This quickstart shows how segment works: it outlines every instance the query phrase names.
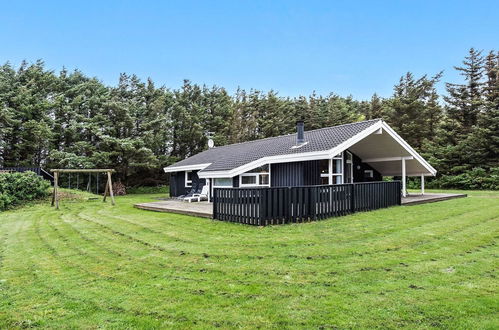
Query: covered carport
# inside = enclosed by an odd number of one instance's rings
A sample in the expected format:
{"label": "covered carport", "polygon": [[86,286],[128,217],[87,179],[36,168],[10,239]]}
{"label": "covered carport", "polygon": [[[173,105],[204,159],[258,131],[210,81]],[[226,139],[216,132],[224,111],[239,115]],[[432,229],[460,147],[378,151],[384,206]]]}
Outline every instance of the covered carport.
{"label": "covered carport", "polygon": [[383,124],[380,128],[366,136],[348,148],[363,160],[362,162],[367,163],[375,169],[383,176],[400,176],[402,179],[402,193],[404,197],[407,195],[406,181],[409,176],[416,176],[421,178],[421,193],[424,194],[424,180],[425,176],[436,176],[436,170],[429,164],[393,130],[383,122]]}

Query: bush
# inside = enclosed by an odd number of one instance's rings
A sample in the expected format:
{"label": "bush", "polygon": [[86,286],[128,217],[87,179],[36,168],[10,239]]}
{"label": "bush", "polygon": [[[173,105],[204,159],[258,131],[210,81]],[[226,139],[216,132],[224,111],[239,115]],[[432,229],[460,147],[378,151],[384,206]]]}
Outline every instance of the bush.
{"label": "bush", "polygon": [[168,194],[169,192],[169,186],[141,186],[139,187],[129,188],[128,191],[129,194],[161,194],[159,193]]}
{"label": "bush", "polygon": [[39,199],[48,196],[49,192],[50,183],[33,172],[28,172],[20,173],[14,172],[16,173],[4,173],[0,174],[0,211],[4,210],[12,206],[19,205],[29,201]]}
{"label": "bush", "polygon": [[[488,171],[482,168],[476,168],[457,175],[445,175],[435,178],[428,178],[424,185],[428,188],[439,189],[453,189],[476,190],[499,190],[499,167],[489,169]],[[416,189],[420,187],[420,179],[413,179],[408,181],[408,187]]]}

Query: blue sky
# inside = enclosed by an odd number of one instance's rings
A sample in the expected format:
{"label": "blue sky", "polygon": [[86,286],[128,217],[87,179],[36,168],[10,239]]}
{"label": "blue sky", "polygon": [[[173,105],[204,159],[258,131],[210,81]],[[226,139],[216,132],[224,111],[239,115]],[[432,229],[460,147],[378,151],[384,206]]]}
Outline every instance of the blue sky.
{"label": "blue sky", "polygon": [[17,66],[21,60],[43,59],[50,69],[58,70],[64,66],[70,69],[78,68],[88,75],[97,77],[107,84],[116,84],[120,72],[134,73],[143,78],[151,77],[158,84],[176,89],[185,78],[201,84],[215,84],[233,91],[239,86],[246,89],[275,90],[284,96],[308,95],[314,90],[319,94],[337,93],[367,100],[375,91],[382,96],[391,96],[393,86],[404,72],[410,71],[418,75],[433,74],[445,69],[444,81],[455,81],[459,79],[452,67],[459,64],[470,47],[488,50],[499,48],[499,1],[231,1],[2,1],[0,5],[0,64],[9,61]]}

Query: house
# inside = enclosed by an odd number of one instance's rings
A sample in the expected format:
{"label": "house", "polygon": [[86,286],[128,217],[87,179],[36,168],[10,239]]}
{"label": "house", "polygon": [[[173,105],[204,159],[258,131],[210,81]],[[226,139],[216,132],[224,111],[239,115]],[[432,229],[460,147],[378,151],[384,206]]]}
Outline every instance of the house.
{"label": "house", "polygon": [[383,120],[376,119],[320,129],[305,131],[303,122],[297,122],[297,132],[293,134],[268,138],[212,148],[164,168],[164,172],[171,173],[170,188],[171,197],[185,194],[195,186],[209,185],[210,195],[214,188],[239,187],[286,187],[320,185],[329,185],[375,181],[381,181],[384,176],[397,176],[402,178],[402,195],[406,195],[406,176],[420,176],[424,193],[424,176],[436,176],[436,170],[405,141]]}

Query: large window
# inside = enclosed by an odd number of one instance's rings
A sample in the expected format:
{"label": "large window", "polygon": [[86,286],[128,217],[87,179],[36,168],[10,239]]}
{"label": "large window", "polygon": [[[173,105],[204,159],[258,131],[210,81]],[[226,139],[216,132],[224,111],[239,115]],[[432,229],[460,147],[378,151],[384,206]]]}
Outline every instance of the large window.
{"label": "large window", "polygon": [[213,187],[232,187],[233,182],[232,178],[217,178],[213,179]]}
{"label": "large window", "polygon": [[324,185],[331,184],[341,184],[343,181],[343,154],[339,154],[329,160],[328,159],[324,160],[321,160],[319,164],[320,172],[320,183]]}
{"label": "large window", "polygon": [[185,174],[185,187],[192,187],[192,182],[194,174],[194,172],[190,171],[186,171]]}
{"label": "large window", "polygon": [[270,166],[267,164],[260,167],[251,170],[247,172],[240,175],[240,187],[249,186],[270,186]]}

